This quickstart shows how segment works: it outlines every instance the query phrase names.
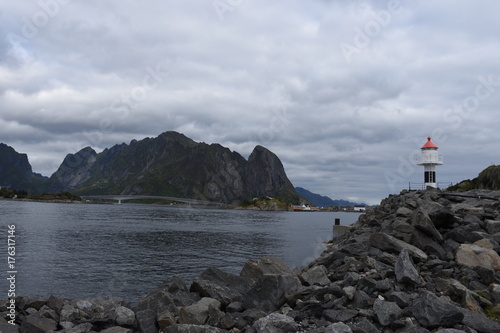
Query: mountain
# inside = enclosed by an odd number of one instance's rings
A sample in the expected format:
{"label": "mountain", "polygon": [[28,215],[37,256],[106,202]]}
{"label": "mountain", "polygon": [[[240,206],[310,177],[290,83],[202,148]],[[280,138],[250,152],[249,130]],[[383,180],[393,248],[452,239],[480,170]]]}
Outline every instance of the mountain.
{"label": "mountain", "polygon": [[297,193],[301,195],[313,205],[319,207],[342,206],[356,206],[360,205],[364,206],[367,204],[361,204],[344,200],[334,200],[326,196],[323,196],[319,194],[313,193],[305,189],[300,187],[295,187]]}
{"label": "mountain", "polygon": [[262,146],[256,146],[247,160],[237,153],[217,144],[198,143],[180,133],[168,131],[155,138],[146,138],[140,141],[134,140],[128,145],[124,143],[97,153],[91,148],[87,147],[74,154],[68,154],[59,168],[51,177],[48,189],[53,192],[58,191],[70,191],[78,195],[125,194],[138,194],[180,197],[228,203],[264,196],[276,197],[295,204],[301,200],[285,172],[282,163],[276,155]]}
{"label": "mountain", "polygon": [[491,165],[479,173],[478,177],[471,180],[469,179],[463,181],[447,189],[449,190],[466,191],[474,189],[500,190],[500,165]]}
{"label": "mountain", "polygon": [[4,187],[19,190],[26,190],[32,192],[41,190],[45,185],[47,179],[38,174],[33,173],[32,168],[28,160],[28,155],[16,152],[13,148],[0,142],[0,187]]}

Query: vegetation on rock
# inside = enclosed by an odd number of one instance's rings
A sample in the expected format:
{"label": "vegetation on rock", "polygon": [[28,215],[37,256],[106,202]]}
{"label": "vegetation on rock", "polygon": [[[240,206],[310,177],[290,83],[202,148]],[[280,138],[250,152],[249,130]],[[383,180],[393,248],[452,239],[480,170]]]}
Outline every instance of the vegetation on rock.
{"label": "vegetation on rock", "polygon": [[492,165],[481,171],[477,178],[472,179],[468,179],[461,182],[448,188],[448,190],[453,191],[466,191],[474,189],[500,190],[500,165]]}

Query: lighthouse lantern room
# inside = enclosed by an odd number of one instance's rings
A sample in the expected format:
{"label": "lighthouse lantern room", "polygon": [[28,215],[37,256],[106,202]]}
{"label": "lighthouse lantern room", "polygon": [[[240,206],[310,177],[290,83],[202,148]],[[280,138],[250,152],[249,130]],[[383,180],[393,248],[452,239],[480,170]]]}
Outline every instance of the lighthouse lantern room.
{"label": "lighthouse lantern room", "polygon": [[424,188],[431,187],[435,188],[437,187],[435,167],[437,165],[443,165],[442,155],[438,153],[438,147],[431,141],[431,137],[427,137],[428,141],[421,147],[421,153],[418,160],[418,165],[424,165]]}

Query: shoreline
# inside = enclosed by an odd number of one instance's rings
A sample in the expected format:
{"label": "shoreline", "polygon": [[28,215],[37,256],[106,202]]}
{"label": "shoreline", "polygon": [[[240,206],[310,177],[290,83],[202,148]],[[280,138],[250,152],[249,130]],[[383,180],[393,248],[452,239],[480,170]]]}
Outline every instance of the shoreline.
{"label": "shoreline", "polygon": [[500,191],[472,191],[460,196],[437,190],[405,191],[398,195],[392,195],[382,201],[380,206],[364,214],[344,233],[332,241],[329,247],[307,266],[291,269],[278,257],[264,257],[249,260],[237,275],[210,267],[194,278],[189,286],[180,278],[172,277],[141,297],[137,305],[133,306],[119,298],[109,297],[78,299],[20,297],[15,301],[17,314],[14,329],[45,326],[55,331],[65,329],[111,333],[155,332],[239,332],[256,333],[273,331],[318,333],[325,332],[397,332],[401,331],[438,332],[442,329],[464,332],[476,331],[481,333],[500,332]]}

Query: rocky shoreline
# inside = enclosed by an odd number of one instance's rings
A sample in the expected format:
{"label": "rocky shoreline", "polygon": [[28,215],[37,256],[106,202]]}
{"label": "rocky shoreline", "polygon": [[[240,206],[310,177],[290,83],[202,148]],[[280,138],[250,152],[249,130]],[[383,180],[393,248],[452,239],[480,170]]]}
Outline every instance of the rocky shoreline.
{"label": "rocky shoreline", "polygon": [[378,207],[361,216],[349,231],[332,241],[328,249],[306,267],[291,269],[279,258],[265,257],[248,261],[237,276],[212,267],[198,275],[188,287],[181,278],[172,278],[142,297],[137,305],[132,307],[120,298],[64,299],[52,296],[48,298],[18,296],[13,307],[9,301],[0,301],[0,333],[47,332],[83,333],[90,332],[119,333],[146,332],[187,333],[221,332],[308,332],[317,333],[434,332],[447,333],[500,332],[500,244],[500,191],[443,192],[438,190],[404,192],[384,199]]}

